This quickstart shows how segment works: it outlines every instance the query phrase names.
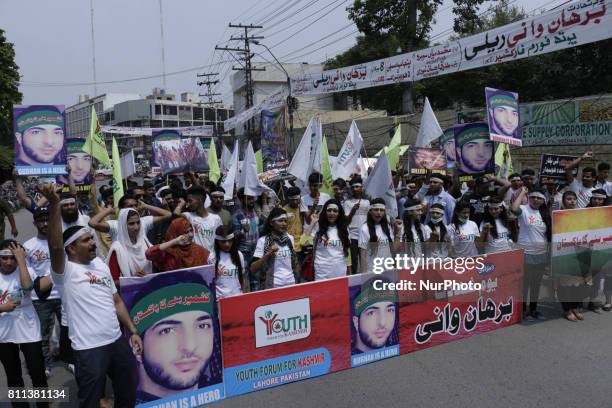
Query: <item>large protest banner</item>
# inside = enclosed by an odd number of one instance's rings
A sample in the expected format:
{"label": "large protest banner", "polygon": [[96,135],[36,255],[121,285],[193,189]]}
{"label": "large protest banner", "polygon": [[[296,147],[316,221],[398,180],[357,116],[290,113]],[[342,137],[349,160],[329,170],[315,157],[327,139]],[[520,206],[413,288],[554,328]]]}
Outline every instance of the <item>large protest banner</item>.
{"label": "large protest banner", "polygon": [[65,169],[66,164],[65,141],[65,122],[64,113],[65,107],[61,105],[21,105],[13,107],[13,125],[15,160],[15,166],[18,174],[23,176],[56,175],[66,174]]}
{"label": "large protest banner", "polygon": [[291,88],[294,96],[348,91],[403,82],[414,81],[437,76],[535,56],[610,38],[612,34],[609,28],[612,24],[612,0],[575,1],[537,15],[487,31],[434,47],[347,67],[329,70],[318,73],[307,73],[291,77]]}
{"label": "large protest banner", "polygon": [[224,121],[223,130],[227,132],[238,127],[257,115],[264,110],[270,110],[278,108],[286,104],[288,93],[287,89],[281,86],[278,90],[268,96],[260,103]]}
{"label": "large protest banner", "polygon": [[[162,129],[153,131],[152,135],[153,141],[152,145],[153,149],[153,162],[160,167],[163,174],[181,173],[189,169],[195,172],[208,171],[208,154],[199,138],[193,137],[183,138],[181,132],[176,129]],[[211,139],[204,139],[209,144]]]}
{"label": "large protest banner", "polygon": [[283,108],[275,112],[265,110],[261,112],[261,143],[263,171],[259,176],[263,182],[269,182],[277,180],[281,178],[282,174],[286,172],[289,162],[287,157],[286,136],[285,116],[286,112]]}
{"label": "large protest banner", "polygon": [[[164,130],[164,128],[150,128],[132,127],[110,126],[101,126],[101,132],[105,133],[131,135],[147,135],[152,136],[154,132],[158,132]],[[214,129],[212,125],[203,125],[205,126],[183,127],[171,128],[179,132],[184,137],[213,137]]]}
{"label": "large protest banner", "polygon": [[143,352],[135,355],[139,382],[137,394],[137,406],[143,408],[165,405],[187,407],[196,407],[224,398],[220,328],[214,282],[215,266],[203,266],[139,277],[121,278],[121,296],[143,340]]}
{"label": "large protest banner", "polygon": [[[92,157],[82,150],[86,139],[74,138],[69,138],[65,140],[66,159],[71,172],[77,192],[88,192],[91,187],[92,178],[91,174],[92,164]],[[58,175],[56,178],[57,183],[65,185],[62,191],[67,192],[69,191],[67,175]]]}
{"label": "large protest banner", "polygon": [[318,376],[350,367],[350,335],[347,329],[350,320],[346,277],[327,281],[316,282],[220,299],[226,395],[229,397]]}
{"label": "large protest banner", "polygon": [[[541,159],[540,172],[539,174],[540,178],[544,176],[547,177],[564,182],[565,180],[565,167],[578,158],[576,156],[572,156],[548,154],[542,154]],[[578,165],[571,171],[574,177],[578,176]]]}
{"label": "large protest banner", "polygon": [[433,173],[446,174],[447,168],[447,164],[445,150],[433,148],[417,147],[412,147],[408,149],[409,169],[410,174],[415,175],[425,175],[428,171]]}
{"label": "large protest banner", "polygon": [[486,123],[482,122],[478,122],[454,126],[456,157],[456,166],[458,170],[460,181],[466,181],[471,180],[479,176],[493,176],[495,172],[494,149],[494,143],[489,137],[489,129]]}
{"label": "large protest banner", "polygon": [[[423,301],[415,302],[402,302],[400,313],[400,339],[401,355],[410,352],[504,327],[521,321],[522,307],[523,250],[516,250],[507,252],[488,254],[479,260],[475,256],[469,266],[467,262],[462,267],[455,261],[453,268],[447,270],[445,266],[447,262],[451,262],[449,258],[444,259],[442,266],[429,265],[428,269],[420,268],[414,276],[406,271],[400,271],[399,279],[415,282],[415,287],[420,288]],[[457,283],[473,284],[478,283],[482,286],[480,290],[460,289],[449,287],[424,287],[421,282],[445,284],[451,280]]]}
{"label": "large protest banner", "polygon": [[595,272],[603,269],[612,270],[612,206],[552,211],[552,271],[555,276],[585,276],[590,272]]}

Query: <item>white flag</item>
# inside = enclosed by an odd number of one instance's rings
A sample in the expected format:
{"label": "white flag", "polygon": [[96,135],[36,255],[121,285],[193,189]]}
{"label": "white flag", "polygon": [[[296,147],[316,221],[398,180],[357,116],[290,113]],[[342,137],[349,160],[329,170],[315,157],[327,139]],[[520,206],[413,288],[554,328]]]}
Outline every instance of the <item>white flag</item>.
{"label": "white flag", "polygon": [[236,139],[233,152],[230,157],[228,166],[228,170],[220,186],[225,190],[225,200],[232,200],[234,193],[234,185],[236,180],[237,172],[239,165],[239,143]]}
{"label": "white flag", "polygon": [[443,132],[432,109],[427,97],[425,99],[424,108],[421,119],[419,130],[417,136],[415,147],[431,147],[431,142],[442,136]]}
{"label": "white flag", "polygon": [[355,172],[363,142],[363,140],[355,122],[353,120],[346,139],[338,154],[337,158],[332,169],[332,174],[334,179],[340,178],[347,179]]}
{"label": "white flag", "polygon": [[385,202],[387,214],[392,218],[396,218],[398,214],[397,202],[395,192],[390,166],[386,155],[383,151],[378,159],[372,171],[365,182],[364,190],[372,199],[377,198],[383,198]]}
{"label": "white flag", "polygon": [[134,154],[133,149],[121,156],[120,163],[121,161],[121,175],[123,179],[127,178],[136,173],[135,164]]}
{"label": "white flag", "polygon": [[243,161],[243,176],[245,184],[244,187],[244,194],[250,196],[256,197],[260,195],[265,191],[273,192],[274,191],[259,180],[257,169],[257,163],[254,151],[251,143],[249,140]]}
{"label": "white flag", "polygon": [[220,160],[221,168],[221,174],[226,175],[230,168],[230,166],[232,155],[232,153],[223,142],[222,145],[222,151]]}
{"label": "white flag", "polygon": [[294,154],[291,162],[287,170],[287,172],[307,184],[308,176],[315,171],[321,173],[321,157],[322,135],[322,126],[319,118],[312,117],[304,133],[299,145]]}

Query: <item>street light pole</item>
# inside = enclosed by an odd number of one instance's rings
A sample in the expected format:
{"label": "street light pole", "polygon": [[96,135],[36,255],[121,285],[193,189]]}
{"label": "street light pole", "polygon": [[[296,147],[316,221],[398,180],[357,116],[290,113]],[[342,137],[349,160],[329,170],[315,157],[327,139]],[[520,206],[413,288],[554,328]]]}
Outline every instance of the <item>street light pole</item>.
{"label": "street light pole", "polygon": [[256,40],[250,40],[251,43],[264,47],[277,63],[280,68],[282,69],[286,76],[288,89],[287,105],[289,116],[290,143],[290,150],[293,151],[293,142],[294,138],[293,131],[293,114],[295,107],[295,103],[294,99],[291,94],[291,84],[290,77],[288,73],[284,67],[277,58],[271,51],[268,46]]}

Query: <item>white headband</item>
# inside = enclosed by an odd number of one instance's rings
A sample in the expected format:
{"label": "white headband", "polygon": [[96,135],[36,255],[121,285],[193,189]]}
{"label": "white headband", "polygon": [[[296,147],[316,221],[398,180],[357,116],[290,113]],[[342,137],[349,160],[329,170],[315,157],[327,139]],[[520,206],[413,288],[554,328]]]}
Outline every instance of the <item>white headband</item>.
{"label": "white headband", "polygon": [[520,181],[522,180],[520,176],[514,176],[516,177],[512,177],[509,181]]}
{"label": "white headband", "polygon": [[381,209],[385,210],[386,208],[385,204],[379,204],[381,203],[377,204],[371,205],[370,209]]}
{"label": "white headband", "polygon": [[339,209],[337,205],[335,204],[329,204],[327,207],[327,209],[334,209],[338,210]]}
{"label": "white headband", "polygon": [[270,221],[274,221],[283,220],[281,219],[287,220],[287,216],[286,214],[282,214],[270,220]]}
{"label": "white headband", "polygon": [[423,207],[419,204],[420,205],[417,205],[406,208],[406,211],[410,211],[419,210]]}
{"label": "white headband", "polygon": [[292,199],[299,199],[302,197],[299,195],[292,195],[294,196],[290,196],[287,198]]}
{"label": "white headband", "polygon": [[432,208],[428,211],[431,213],[435,213],[444,214],[444,210],[442,209],[436,208]]}
{"label": "white headband", "polygon": [[503,206],[503,204],[501,203],[490,203],[488,204],[489,208],[499,208]]}
{"label": "white headband", "polygon": [[70,237],[68,238],[64,244],[64,248],[68,247],[70,245],[85,234],[89,234],[90,232],[88,229],[84,227],[80,229]]}
{"label": "white headband", "polygon": [[354,183],[350,185],[352,187],[350,188],[357,187],[362,187],[362,184],[360,183]]}
{"label": "white headband", "polygon": [[215,192],[210,193],[211,197],[216,197],[214,196],[220,197],[224,197],[225,195],[224,193],[219,191],[215,191]]}
{"label": "white headband", "polygon": [[230,240],[234,238],[234,234],[232,233],[225,237],[217,235],[215,235],[215,239],[218,240],[225,241]]}
{"label": "white headband", "polygon": [[529,194],[529,197],[535,197],[540,198],[545,200],[546,198],[543,193],[537,192],[533,192]]}
{"label": "white headband", "polygon": [[607,197],[608,196],[603,194],[597,193],[594,194],[593,193],[591,197],[596,198],[606,199]]}
{"label": "white headband", "polygon": [[167,191],[165,190],[171,191],[170,187],[168,186],[162,186],[158,191],[156,195],[157,195],[160,199],[164,191]]}
{"label": "white headband", "polygon": [[409,188],[416,188],[416,184],[414,183],[408,183],[407,186]]}
{"label": "white headband", "polygon": [[437,177],[431,177],[430,179],[430,183],[432,181],[436,182],[443,183],[443,180]]}
{"label": "white headband", "polygon": [[2,249],[4,250],[0,250],[0,256],[14,256],[13,252],[9,249]]}
{"label": "white headband", "polygon": [[73,198],[68,198],[61,200],[59,203],[60,205],[73,204],[77,201]]}

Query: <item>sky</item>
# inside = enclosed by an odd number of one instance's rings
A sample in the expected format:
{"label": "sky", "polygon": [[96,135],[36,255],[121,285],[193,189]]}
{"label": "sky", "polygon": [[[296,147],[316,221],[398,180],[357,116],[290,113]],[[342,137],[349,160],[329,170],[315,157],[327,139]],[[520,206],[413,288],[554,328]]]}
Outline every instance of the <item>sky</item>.
{"label": "sky", "polygon": [[[355,43],[356,27],[348,18],[346,7],[351,4],[351,0],[162,0],[166,83],[164,87],[161,51],[160,0],[0,0],[0,26],[5,32],[8,41],[14,44],[21,77],[21,89],[24,104],[62,104],[68,106],[75,104],[80,94],[127,93],[149,95],[153,87],[161,87],[178,96],[181,92],[204,93],[206,89],[196,86],[196,73],[219,72],[221,82],[216,88],[228,106],[232,104],[229,77],[232,63],[238,65],[229,52],[214,52],[215,45],[235,47],[240,45],[237,41],[227,43],[231,35],[241,35],[240,31],[228,28],[228,23],[259,24],[263,29],[253,30],[251,34],[265,36],[262,40],[282,62],[298,62],[319,63],[349,48]],[[452,0],[445,0],[438,12],[432,34],[436,42],[447,38],[453,23]],[[562,4],[565,0],[508,0],[513,4],[535,12]],[[94,19],[95,59],[97,85],[93,86],[93,70],[90,1],[93,1]],[[265,49],[255,47],[255,51],[272,61]],[[257,54],[255,60],[263,61]]]}

